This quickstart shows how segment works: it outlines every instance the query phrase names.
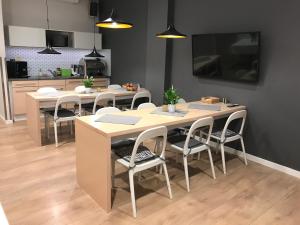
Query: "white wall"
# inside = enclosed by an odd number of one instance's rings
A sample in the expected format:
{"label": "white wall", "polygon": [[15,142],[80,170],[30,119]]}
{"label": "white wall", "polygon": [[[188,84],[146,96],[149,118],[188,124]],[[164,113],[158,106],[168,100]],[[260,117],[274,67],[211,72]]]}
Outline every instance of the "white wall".
{"label": "white wall", "polygon": [[[65,2],[61,0],[48,0],[49,10],[50,29],[64,30],[93,32],[94,26],[93,19],[89,15],[89,0],[80,0],[78,4],[71,3]],[[14,25],[21,26],[36,27],[47,28],[46,17],[46,9],[45,0],[3,0],[4,25]]]}
{"label": "white wall", "polygon": [[5,63],[4,59],[5,55],[5,50],[4,33],[3,24],[2,5],[2,0],[0,0],[0,118],[5,119],[6,119],[5,112],[5,101],[7,101],[7,79],[5,71]]}

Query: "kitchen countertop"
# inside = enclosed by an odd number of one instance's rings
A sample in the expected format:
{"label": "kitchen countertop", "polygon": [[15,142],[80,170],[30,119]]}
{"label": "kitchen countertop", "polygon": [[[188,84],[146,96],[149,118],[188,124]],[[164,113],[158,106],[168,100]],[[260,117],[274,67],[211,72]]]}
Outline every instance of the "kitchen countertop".
{"label": "kitchen countertop", "polygon": [[[82,79],[85,77],[83,76],[74,76],[67,78],[60,77],[46,76],[30,76],[32,77],[24,78],[8,78],[8,81],[25,81],[29,80],[27,81],[38,80],[60,80],[77,79]],[[110,76],[106,76],[105,75],[101,76],[96,76],[94,77],[95,79],[100,78],[110,78]]]}

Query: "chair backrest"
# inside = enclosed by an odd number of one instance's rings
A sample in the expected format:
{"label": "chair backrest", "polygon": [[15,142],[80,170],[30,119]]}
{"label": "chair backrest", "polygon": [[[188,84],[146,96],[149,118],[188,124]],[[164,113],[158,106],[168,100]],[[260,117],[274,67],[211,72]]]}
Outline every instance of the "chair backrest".
{"label": "chair backrest", "polygon": [[239,135],[242,135],[246,119],[247,113],[247,111],[245,110],[241,110],[236,112],[235,112],[231,114],[228,118],[226,122],[223,130],[221,136],[221,141],[224,141],[226,136],[226,132],[231,122],[238,119],[242,119],[242,120],[239,131],[238,132]]}
{"label": "chair backrest", "polygon": [[146,109],[152,109],[156,108],[156,105],[152,103],[143,103],[138,106],[137,110]]}
{"label": "chair backrest", "polygon": [[135,142],[132,153],[130,161],[130,167],[134,167],[135,165],[135,158],[138,148],[144,141],[157,138],[162,137],[161,148],[162,146],[160,158],[164,159],[165,157],[165,152],[167,136],[167,128],[164,126],[158,126],[160,127],[151,128],[144,131],[138,136]]}
{"label": "chair backrest", "polygon": [[54,119],[56,119],[58,118],[57,114],[60,106],[63,104],[71,103],[78,104],[78,110],[79,110],[77,115],[75,116],[81,116],[81,100],[79,96],[77,95],[64,95],[66,96],[62,96],[58,98],[56,104],[55,108]]}
{"label": "chair backrest", "polygon": [[205,118],[199,119],[192,124],[187,135],[187,137],[185,141],[184,148],[184,154],[188,154],[189,150],[188,145],[189,147],[190,138],[194,135],[195,131],[199,129],[199,128],[208,127],[208,133],[207,138],[205,144],[208,145],[210,141],[211,134],[214,121],[215,120],[211,117],[207,117]]}
{"label": "chair backrest", "polygon": [[116,113],[121,112],[121,110],[115,107],[105,107],[100,109],[94,114],[99,115],[100,115],[112,113]]}
{"label": "chair backrest", "polygon": [[94,102],[93,110],[93,114],[95,114],[96,113],[97,103],[102,100],[112,100],[113,102],[113,107],[115,107],[115,94],[111,93],[101,93],[97,95]]}
{"label": "chair backrest", "polygon": [[108,85],[108,89],[113,90],[117,90],[122,88],[120,85],[116,84],[110,84],[112,85]]}
{"label": "chair backrest", "polygon": [[182,98],[181,97],[178,101],[178,103],[186,103],[186,100]]}
{"label": "chair backrest", "polygon": [[138,92],[134,95],[131,105],[131,110],[133,110],[136,100],[140,98],[147,98],[150,100],[148,101],[150,104],[151,100],[151,93],[148,91],[140,91],[142,92]]}

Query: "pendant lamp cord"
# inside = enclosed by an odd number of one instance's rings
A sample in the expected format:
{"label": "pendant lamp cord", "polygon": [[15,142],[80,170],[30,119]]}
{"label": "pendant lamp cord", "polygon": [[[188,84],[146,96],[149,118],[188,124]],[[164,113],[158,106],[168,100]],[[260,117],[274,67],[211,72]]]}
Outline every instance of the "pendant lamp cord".
{"label": "pendant lamp cord", "polygon": [[95,46],[95,26],[96,28],[95,23],[96,23],[95,20],[95,15],[94,17],[94,25],[93,23],[94,31],[94,48]]}
{"label": "pendant lamp cord", "polygon": [[46,9],[47,21],[47,25],[48,31],[50,29],[49,20],[49,13],[48,4],[48,0],[46,0]]}

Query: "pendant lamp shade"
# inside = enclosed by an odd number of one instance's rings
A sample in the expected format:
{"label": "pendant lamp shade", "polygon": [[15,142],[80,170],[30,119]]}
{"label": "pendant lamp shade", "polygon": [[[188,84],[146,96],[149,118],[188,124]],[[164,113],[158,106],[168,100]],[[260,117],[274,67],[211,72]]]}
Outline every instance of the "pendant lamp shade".
{"label": "pendant lamp shade", "polygon": [[52,48],[49,44],[45,49],[37,53],[40,54],[61,54],[61,53]]}
{"label": "pendant lamp shade", "polygon": [[96,24],[97,27],[105,28],[116,29],[128,29],[133,27],[133,24],[126,22],[121,20],[116,17],[116,14],[114,9],[113,8],[110,17],[103,21],[101,21],[97,23]]}
{"label": "pendant lamp shade", "polygon": [[102,57],[103,59],[104,56],[98,53],[95,47],[95,45],[91,53],[87,55],[84,56],[86,57],[101,58]]}
{"label": "pendant lamp shade", "polygon": [[[98,52],[95,46],[95,25],[93,25],[94,29],[94,45],[93,49],[91,53],[87,55],[84,56],[87,57],[91,57],[96,58],[105,57],[99,53]],[[95,16],[94,18],[94,24],[95,22]]]}
{"label": "pendant lamp shade", "polygon": [[187,35],[181,33],[176,30],[173,24],[171,24],[169,25],[167,30],[161,33],[155,35],[157,36],[155,37],[170,39],[187,38]]}
{"label": "pendant lamp shade", "polygon": [[[37,53],[40,54],[62,54],[54,49],[53,48],[50,43],[47,43],[47,47],[43,50]],[[48,0],[45,0],[46,7],[47,19],[47,26],[48,30],[50,29],[49,20],[49,13],[48,4]]]}

